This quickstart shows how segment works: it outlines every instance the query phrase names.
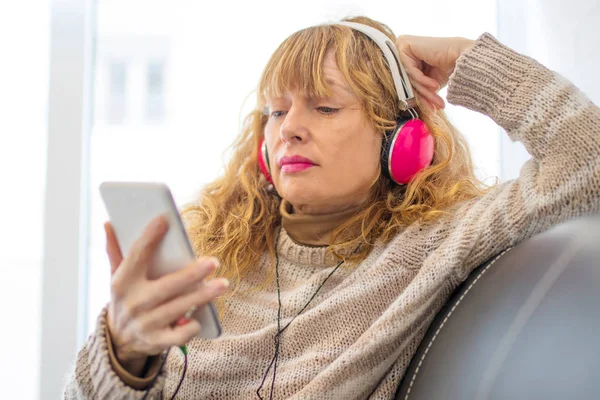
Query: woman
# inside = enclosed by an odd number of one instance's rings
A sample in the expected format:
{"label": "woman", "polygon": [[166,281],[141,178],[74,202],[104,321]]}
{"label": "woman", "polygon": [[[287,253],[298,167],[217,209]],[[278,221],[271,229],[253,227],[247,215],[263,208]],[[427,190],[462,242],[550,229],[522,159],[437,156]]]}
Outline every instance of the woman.
{"label": "woman", "polygon": [[[146,280],[143,266],[168,227],[157,218],[124,258],[107,223],[107,249],[112,268],[111,301],[99,316],[98,326],[79,353],[74,371],[65,389],[65,398],[172,398],[181,379],[184,357],[171,351],[162,366],[166,348],[189,342],[189,369],[177,396],[183,399],[212,398],[391,399],[432,318],[471,270],[502,250],[567,219],[600,211],[600,110],[568,82],[531,59],[506,48],[487,33],[475,41],[459,38],[443,39],[402,36],[396,39],[400,58],[417,93],[417,111],[435,142],[432,162],[403,185],[395,184],[381,168],[381,149],[402,108],[388,65],[374,42],[360,32],[341,25],[325,25],[301,30],[285,40],[270,60],[261,79],[256,110],[249,115],[224,176],[207,186],[199,202],[183,212],[195,250],[200,257],[198,263],[155,281]],[[534,156],[524,166],[517,180],[487,188],[476,180],[465,141],[443,115],[444,102],[436,92],[448,82],[448,101],[490,116]],[[196,321],[175,324],[187,309],[214,299],[220,312],[223,335],[214,341],[195,338],[201,328]],[[265,175],[259,171],[259,146],[264,137],[270,168]],[[350,19],[374,27],[396,41],[389,28],[365,17]],[[203,289],[196,285],[208,276],[218,277]]]}

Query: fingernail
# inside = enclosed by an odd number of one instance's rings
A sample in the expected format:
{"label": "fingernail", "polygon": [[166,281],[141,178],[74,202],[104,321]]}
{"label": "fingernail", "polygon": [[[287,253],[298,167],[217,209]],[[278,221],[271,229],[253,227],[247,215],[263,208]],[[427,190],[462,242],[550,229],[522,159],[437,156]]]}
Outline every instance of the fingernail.
{"label": "fingernail", "polygon": [[192,316],[196,311],[197,310],[197,306],[192,306],[191,308],[187,310],[183,318],[187,320],[190,320]]}
{"label": "fingernail", "polygon": [[212,272],[213,271],[217,268],[218,268],[220,264],[218,260],[214,257],[207,257],[209,258],[204,258],[199,261],[199,267],[201,270],[208,269]]}
{"label": "fingernail", "polygon": [[209,261],[213,263],[214,263],[215,268],[219,268],[220,264],[219,260],[215,257],[209,257]]}
{"label": "fingernail", "polygon": [[209,285],[216,289],[225,289],[229,287],[230,283],[228,279],[224,278],[217,278],[208,282]]}

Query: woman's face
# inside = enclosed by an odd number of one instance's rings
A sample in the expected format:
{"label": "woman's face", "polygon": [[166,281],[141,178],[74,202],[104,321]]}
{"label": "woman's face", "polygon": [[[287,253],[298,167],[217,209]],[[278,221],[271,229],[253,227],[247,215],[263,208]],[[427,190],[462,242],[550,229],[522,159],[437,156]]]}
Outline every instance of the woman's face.
{"label": "woman's face", "polygon": [[265,130],[265,135],[270,161],[271,174],[278,193],[292,204],[296,213],[320,214],[338,211],[357,205],[366,200],[370,188],[379,175],[381,143],[381,135],[377,133],[375,126],[369,122],[359,100],[352,92],[337,66],[333,52],[329,51],[324,58],[323,73],[334,93],[330,98],[318,99],[303,98],[297,93],[287,93],[281,97],[266,99],[269,115]]}

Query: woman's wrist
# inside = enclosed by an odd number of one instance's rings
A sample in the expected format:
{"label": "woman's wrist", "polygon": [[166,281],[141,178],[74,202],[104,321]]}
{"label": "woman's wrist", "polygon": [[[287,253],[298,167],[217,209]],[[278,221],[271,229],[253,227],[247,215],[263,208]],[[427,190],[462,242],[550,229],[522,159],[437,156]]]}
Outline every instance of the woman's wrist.
{"label": "woman's wrist", "polygon": [[109,349],[112,350],[113,356],[121,367],[134,376],[138,377],[142,377],[146,363],[149,357],[145,355],[133,355],[123,351],[122,348],[117,345],[115,338],[110,326],[110,318],[107,318],[106,333],[107,339],[110,343]]}
{"label": "woman's wrist", "polygon": [[115,355],[120,365],[128,372],[133,375],[142,378],[145,371],[145,367],[149,357],[147,356],[128,357],[127,355],[120,354],[117,349]]}

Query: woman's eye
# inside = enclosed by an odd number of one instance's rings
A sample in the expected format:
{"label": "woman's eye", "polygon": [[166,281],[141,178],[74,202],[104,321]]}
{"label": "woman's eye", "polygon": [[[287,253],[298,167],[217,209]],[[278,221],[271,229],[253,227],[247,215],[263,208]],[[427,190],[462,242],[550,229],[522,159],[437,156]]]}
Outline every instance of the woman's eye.
{"label": "woman's eye", "polygon": [[282,116],[283,116],[284,112],[284,111],[275,110],[277,111],[273,111],[270,113],[270,117],[274,117],[276,118]]}
{"label": "woman's eye", "polygon": [[335,108],[329,107],[317,107],[317,110],[323,114],[328,115],[330,115],[335,113],[340,110]]}

